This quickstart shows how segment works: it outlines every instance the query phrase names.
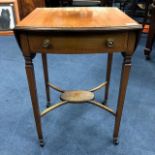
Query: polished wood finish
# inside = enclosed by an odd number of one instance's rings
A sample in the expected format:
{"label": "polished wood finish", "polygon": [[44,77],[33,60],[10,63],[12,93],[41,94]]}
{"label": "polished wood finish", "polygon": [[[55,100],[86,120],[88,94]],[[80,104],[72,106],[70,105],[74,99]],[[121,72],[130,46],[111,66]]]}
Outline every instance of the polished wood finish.
{"label": "polished wood finish", "polygon": [[125,97],[127,86],[129,75],[129,74],[131,67],[131,56],[125,55],[123,64],[122,65],[121,79],[120,84],[119,94],[117,107],[115,121],[114,131],[113,136],[113,140],[115,144],[118,144],[118,136],[120,125],[121,119],[123,108]]}
{"label": "polished wood finish", "polygon": [[[96,51],[97,49],[98,53],[103,53],[103,49],[106,51],[113,51],[115,48],[115,51],[119,52],[121,50],[125,50],[127,47],[127,42],[128,36],[127,32],[119,32],[121,33],[115,32],[111,33],[99,34],[94,33],[93,37],[90,37],[89,33],[83,33],[82,37],[81,34],[77,33],[74,35],[68,33],[68,34],[59,35],[59,31],[57,34],[53,35],[48,32],[47,33],[41,34],[36,35],[36,33],[32,34],[28,34],[28,38],[31,51],[34,53],[38,52],[49,53],[67,53],[69,54],[77,52],[78,53],[92,53]],[[110,46],[109,47],[109,42],[112,42],[112,45]]]}
{"label": "polished wood finish", "polygon": [[93,92],[98,90],[101,89],[101,88],[106,86],[107,85],[107,81],[105,82],[104,82],[97,86],[88,90],[91,92]]}
{"label": "polished wood finish", "polygon": [[86,102],[94,99],[94,93],[90,92],[91,91],[76,90],[74,91],[65,91],[65,92],[61,94],[60,98],[62,99],[60,100],[67,101],[75,103]]}
{"label": "polished wood finish", "polygon": [[103,104],[107,104],[107,102],[109,94],[109,90],[110,82],[111,72],[112,66],[113,54],[111,53],[108,54],[107,65],[107,69],[106,78],[107,84],[105,90],[105,94]]}
{"label": "polished wood finish", "polygon": [[97,106],[98,107],[99,107],[107,111],[113,115],[115,116],[116,114],[112,109],[108,107],[103,104],[101,104],[101,103],[94,100],[92,100],[88,102],[90,103]]}
{"label": "polished wood finish", "polygon": [[[50,30],[72,30],[102,30],[113,30],[134,29],[139,29],[139,24],[128,16],[124,14],[117,8],[113,8],[107,7],[108,8],[98,7],[68,7],[64,8],[38,8],[36,9],[19,23],[15,29],[33,30],[33,29],[37,30],[43,30],[41,29]],[[38,19],[38,15],[39,13],[39,17]]]}
{"label": "polished wood finish", "polygon": [[145,48],[144,51],[144,52],[146,59],[150,60],[148,59],[150,59],[150,55],[152,50],[153,43],[155,39],[155,0],[154,0],[152,6],[152,12],[150,20],[150,26],[148,35]]}
{"label": "polished wood finish", "polygon": [[[35,120],[36,124],[37,131],[40,144],[42,146],[44,145],[43,140],[42,130],[41,125],[40,112],[38,102],[37,92],[35,78],[34,69],[32,59],[31,57],[25,57],[25,66],[27,77],[28,82],[29,86],[29,89],[31,97],[32,104],[34,115]],[[26,45],[26,42],[25,43]]]}
{"label": "polished wood finish", "polygon": [[42,54],[42,56],[43,68],[44,74],[45,88],[46,88],[45,91],[46,91],[46,95],[47,105],[45,106],[49,107],[51,102],[50,94],[50,90],[48,84],[49,79],[48,76],[48,71],[47,58],[46,54]]}
{"label": "polished wood finish", "polygon": [[42,117],[51,111],[61,106],[66,104],[68,102],[66,101],[59,101],[61,102],[57,103],[52,106],[50,106],[42,112],[41,113],[41,117]]}
{"label": "polished wood finish", "polygon": [[43,116],[50,112],[51,111],[63,105],[70,103],[77,103],[75,104],[80,103],[90,103],[101,108],[114,115],[115,117],[115,112],[110,108],[108,106],[104,105],[101,103],[97,101],[95,101],[95,95],[96,94],[92,93],[100,89],[105,86],[106,86],[107,82],[104,82],[99,85],[95,87],[88,90],[63,90],[60,88],[50,83],[48,85],[55,90],[61,93],[60,96],[60,100],[62,100],[62,102],[59,102],[53,105],[52,105],[46,109],[42,112],[41,111],[41,116]]}
{"label": "polished wood finish", "polygon": [[[119,143],[118,142],[118,136],[124,101],[131,64],[131,58],[135,50],[137,42],[138,34],[142,27],[142,26],[133,20],[118,9],[116,8],[99,8],[93,7],[91,8],[84,7],[80,8],[62,8],[52,9],[44,8],[35,10],[22,21],[18,24],[15,30],[16,37],[26,61],[26,64],[30,64],[31,68],[26,65],[27,71],[27,76],[29,83],[31,98],[34,109],[39,139],[42,139],[40,117],[46,114],[52,110],[60,106],[70,102],[74,100],[75,102],[79,101],[83,102],[87,101],[87,102],[95,105],[109,112],[115,116],[115,123],[113,139],[115,144]],[[75,54],[82,53],[108,53],[107,71],[106,82],[101,84],[98,86],[87,91],[71,91],[70,94],[64,90],[48,82],[47,63],[45,54],[50,53],[58,53],[56,54],[65,53]],[[97,90],[106,85],[106,93],[105,97],[107,101],[108,95],[109,85],[112,60],[112,53],[119,53],[123,51],[124,60],[123,61],[120,88],[118,99],[118,103],[116,113],[109,107],[98,102],[93,99],[92,92]],[[45,79],[46,91],[48,95],[49,93],[47,86],[53,88],[61,93],[61,98],[66,100],[53,105],[46,109],[39,115],[39,108],[37,98],[35,81],[34,72],[31,60],[38,53],[43,54],[43,60]]]}
{"label": "polished wood finish", "polygon": [[57,91],[61,92],[62,93],[66,92],[65,91],[58,87],[50,83],[48,83],[48,86],[52,88]]}

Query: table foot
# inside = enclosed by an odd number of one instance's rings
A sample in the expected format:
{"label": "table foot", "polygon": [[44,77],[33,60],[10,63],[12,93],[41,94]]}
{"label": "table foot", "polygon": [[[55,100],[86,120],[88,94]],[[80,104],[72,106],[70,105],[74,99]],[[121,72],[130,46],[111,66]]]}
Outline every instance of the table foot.
{"label": "table foot", "polygon": [[119,143],[118,137],[114,137],[116,138],[113,138],[113,143],[114,145],[118,145]]}
{"label": "table foot", "polygon": [[40,139],[39,142],[41,147],[44,147],[44,143],[43,139]]}
{"label": "table foot", "polygon": [[47,108],[51,106],[51,103],[49,101],[46,105]]}
{"label": "table foot", "polygon": [[144,51],[145,56],[146,60],[150,60],[150,56],[151,50],[149,48],[145,48]]}
{"label": "table foot", "polygon": [[102,103],[103,105],[107,105],[107,100],[105,99]]}
{"label": "table foot", "polygon": [[150,55],[145,55],[146,60],[150,60],[150,58],[151,60]]}

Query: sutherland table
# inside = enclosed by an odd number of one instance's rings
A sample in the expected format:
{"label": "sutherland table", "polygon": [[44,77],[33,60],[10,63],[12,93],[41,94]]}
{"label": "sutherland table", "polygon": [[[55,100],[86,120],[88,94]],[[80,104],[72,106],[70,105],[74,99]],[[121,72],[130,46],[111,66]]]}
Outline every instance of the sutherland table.
{"label": "sutherland table", "polygon": [[[39,141],[41,146],[44,146],[41,123],[41,118],[49,112],[67,103],[90,103],[99,107],[109,112],[115,117],[115,121],[113,139],[114,144],[118,144],[118,137],[119,129],[123,107],[131,63],[131,59],[135,49],[140,28],[141,30],[141,25],[140,25],[132,19],[116,8],[105,8],[91,7],[93,8],[84,7],[76,8],[78,7],[70,8],[37,8],[18,24],[14,30],[18,43],[21,48],[24,57],[27,76],[33,109]],[[64,90],[50,83],[48,77],[48,71],[46,53],[50,54],[54,53],[61,54],[81,54],[108,53],[107,66],[106,81],[98,86],[89,90]],[[113,53],[119,53],[122,52],[123,60],[119,92],[118,101],[116,112],[107,106],[108,93]],[[44,74],[47,99],[47,108],[42,112],[40,112],[38,102],[36,85],[34,69],[32,60],[37,53],[41,53],[42,57]],[[60,92],[60,102],[50,105],[50,98],[49,89],[50,87]],[[94,99],[93,92],[105,86],[105,95],[103,104]]]}

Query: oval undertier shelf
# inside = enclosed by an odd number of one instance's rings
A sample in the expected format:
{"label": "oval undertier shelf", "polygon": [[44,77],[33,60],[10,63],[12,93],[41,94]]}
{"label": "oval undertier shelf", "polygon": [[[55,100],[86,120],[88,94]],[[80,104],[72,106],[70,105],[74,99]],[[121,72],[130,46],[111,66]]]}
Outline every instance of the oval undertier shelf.
{"label": "oval undertier shelf", "polygon": [[78,102],[86,102],[94,99],[94,93],[87,91],[77,90],[73,90],[75,91],[65,91],[65,92],[61,94],[60,98],[61,100],[75,103]]}

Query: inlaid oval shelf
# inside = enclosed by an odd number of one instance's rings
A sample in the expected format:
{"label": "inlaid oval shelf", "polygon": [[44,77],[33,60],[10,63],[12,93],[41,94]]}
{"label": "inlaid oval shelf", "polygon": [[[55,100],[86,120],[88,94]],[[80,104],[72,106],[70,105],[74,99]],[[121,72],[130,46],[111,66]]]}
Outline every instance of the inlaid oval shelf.
{"label": "inlaid oval shelf", "polygon": [[60,98],[61,100],[75,103],[79,103],[80,101],[80,103],[89,101],[94,99],[94,93],[90,92],[91,91],[77,90],[73,90],[71,91],[66,91],[60,95]]}
{"label": "inlaid oval shelf", "polygon": [[113,110],[106,105],[104,105],[104,104],[94,100],[95,96],[93,92],[97,91],[98,90],[107,85],[107,81],[103,83],[102,83],[99,85],[91,89],[87,90],[64,90],[50,83],[48,83],[48,86],[52,88],[61,93],[60,96],[61,101],[52,105],[41,112],[41,115],[42,117],[51,111],[63,105],[70,103],[84,103],[86,102],[94,105],[103,109],[107,111],[113,115],[115,116],[116,114]]}

